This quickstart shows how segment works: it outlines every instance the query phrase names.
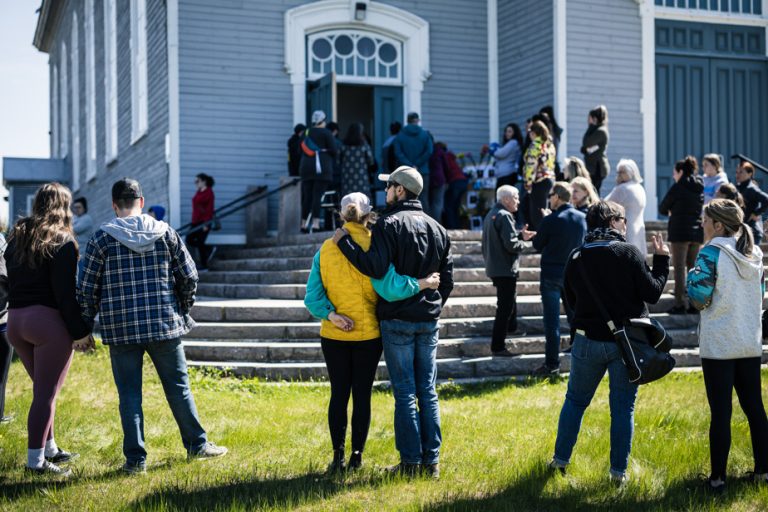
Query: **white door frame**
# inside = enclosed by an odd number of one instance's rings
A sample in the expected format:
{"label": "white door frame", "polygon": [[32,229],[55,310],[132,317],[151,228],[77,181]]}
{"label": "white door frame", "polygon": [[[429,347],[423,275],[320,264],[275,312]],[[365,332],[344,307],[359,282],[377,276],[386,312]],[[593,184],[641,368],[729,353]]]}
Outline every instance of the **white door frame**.
{"label": "white door frame", "polygon": [[[381,33],[402,41],[404,65],[403,74],[404,100],[404,113],[412,111],[421,112],[421,99],[424,83],[431,75],[429,64],[429,23],[416,15],[395,7],[374,1],[336,0],[323,0],[289,9],[285,14],[285,71],[289,75],[292,88],[293,124],[306,123],[306,35],[322,30],[345,28],[350,28]],[[355,20],[355,3],[365,3],[367,7],[365,19],[361,21]]]}

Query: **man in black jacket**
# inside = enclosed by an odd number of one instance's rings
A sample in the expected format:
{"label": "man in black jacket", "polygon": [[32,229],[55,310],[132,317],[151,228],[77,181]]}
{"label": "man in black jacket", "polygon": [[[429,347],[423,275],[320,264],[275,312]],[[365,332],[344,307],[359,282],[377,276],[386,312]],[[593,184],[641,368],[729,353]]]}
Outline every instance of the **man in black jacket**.
{"label": "man in black jacket", "polygon": [[760,244],[764,235],[762,221],[762,216],[768,209],[768,194],[762,191],[753,179],[754,175],[754,167],[748,162],[742,161],[736,170],[737,189],[742,195],[745,203],[744,212],[745,222],[752,228],[755,244]]}
{"label": "man in black jacket", "polygon": [[384,353],[395,399],[395,436],[401,462],[392,468],[393,472],[413,475],[423,467],[434,479],[439,477],[439,452],[442,440],[438,399],[435,388],[437,372],[436,355],[438,340],[438,320],[442,309],[453,288],[453,265],[450,242],[446,230],[436,221],[424,213],[417,198],[422,191],[423,181],[419,172],[411,167],[401,166],[392,173],[379,175],[379,179],[386,182],[386,208],[372,230],[372,242],[368,253],[361,249],[344,230],[337,230],[334,240],[343,254],[363,274],[376,278],[385,276],[391,261],[399,274],[422,278],[434,272],[440,272],[440,287],[436,290],[423,290],[413,298],[390,303],[380,299],[377,306],[377,315],[380,321]]}

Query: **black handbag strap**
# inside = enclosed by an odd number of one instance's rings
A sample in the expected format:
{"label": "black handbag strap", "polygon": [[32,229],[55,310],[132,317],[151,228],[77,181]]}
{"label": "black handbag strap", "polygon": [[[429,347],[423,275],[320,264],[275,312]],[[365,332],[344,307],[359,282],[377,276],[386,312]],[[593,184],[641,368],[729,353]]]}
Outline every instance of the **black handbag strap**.
{"label": "black handbag strap", "polygon": [[583,255],[583,247],[575,258],[578,260],[577,265],[585,285],[597,307],[601,315],[612,333],[616,331],[616,326],[592,284],[587,273]]}

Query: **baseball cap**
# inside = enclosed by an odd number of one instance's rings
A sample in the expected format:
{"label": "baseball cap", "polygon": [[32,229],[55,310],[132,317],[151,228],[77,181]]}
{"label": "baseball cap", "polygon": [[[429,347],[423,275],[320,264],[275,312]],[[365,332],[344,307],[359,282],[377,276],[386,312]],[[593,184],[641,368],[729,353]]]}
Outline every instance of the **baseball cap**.
{"label": "baseball cap", "polygon": [[369,213],[372,209],[369,197],[360,192],[354,192],[344,196],[341,201],[341,211],[343,212],[351,205],[355,205],[360,214],[365,215]]}
{"label": "baseball cap", "polygon": [[312,113],[311,119],[312,125],[317,124],[325,120],[326,118],[326,114],[321,110],[317,110]]}
{"label": "baseball cap", "polygon": [[393,182],[403,186],[407,190],[417,195],[421,194],[423,187],[423,178],[416,168],[406,166],[400,166],[395,171],[390,174],[379,174],[378,179],[385,182]]}
{"label": "baseball cap", "polygon": [[112,200],[115,201],[122,199],[138,199],[143,197],[143,193],[140,185],[138,181],[127,177],[126,177],[114,183],[112,189]]}

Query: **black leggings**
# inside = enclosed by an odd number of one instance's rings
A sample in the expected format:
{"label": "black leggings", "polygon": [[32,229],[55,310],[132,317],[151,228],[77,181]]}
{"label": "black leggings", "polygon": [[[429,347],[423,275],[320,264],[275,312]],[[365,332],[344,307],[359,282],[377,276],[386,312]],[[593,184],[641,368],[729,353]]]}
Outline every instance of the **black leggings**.
{"label": "black leggings", "polygon": [[768,473],[768,421],[761,397],[760,357],[728,360],[701,359],[707,396],[711,411],[710,432],[711,478],[725,480],[727,463],[731,442],[732,389],[735,388],[740,405],[749,423],[755,465],[753,470],[759,474]]}
{"label": "black leggings", "polygon": [[533,184],[530,193],[528,194],[529,200],[529,215],[528,217],[529,229],[535,231],[538,227],[543,217],[541,210],[548,207],[548,198],[554,184],[554,181],[548,178]]}
{"label": "black leggings", "polygon": [[507,333],[514,333],[517,329],[516,285],[518,280],[513,277],[497,277],[493,279],[493,284],[496,289],[497,295],[497,307],[492,331],[491,346],[491,351],[500,351],[506,348],[505,341]]}
{"label": "black leggings", "polygon": [[302,219],[306,219],[311,213],[313,220],[321,218],[321,200],[323,195],[326,191],[331,183],[330,181],[322,180],[309,180],[305,179],[301,185],[301,201]]}
{"label": "black leggings", "polygon": [[352,450],[362,452],[365,446],[370,425],[371,407],[371,391],[377,368],[382,352],[382,342],[380,338],[367,341],[338,341],[321,337],[321,344],[329,375],[331,388],[331,395],[328,410],[328,421],[333,449],[344,449],[347,424],[347,407],[351,391],[353,402],[352,425]]}
{"label": "black leggings", "polygon": [[10,344],[7,337],[7,333],[4,331],[0,333],[0,417],[5,416],[5,394],[9,371],[13,355],[13,348]]}
{"label": "black leggings", "polygon": [[[210,231],[208,230],[199,229],[187,235],[186,240],[187,245],[198,248],[200,268],[204,269],[207,268],[209,255],[210,255],[210,247],[205,243]],[[197,223],[192,225],[193,229],[203,223]]]}

